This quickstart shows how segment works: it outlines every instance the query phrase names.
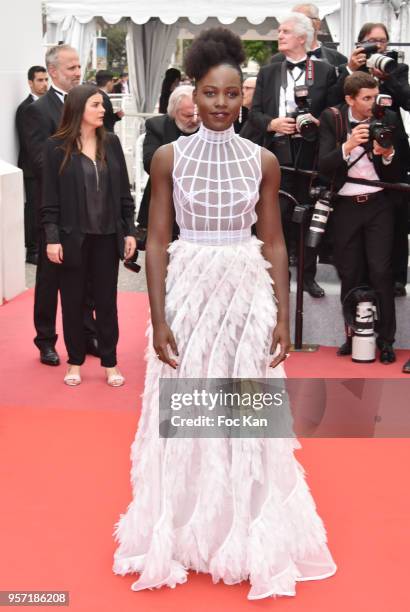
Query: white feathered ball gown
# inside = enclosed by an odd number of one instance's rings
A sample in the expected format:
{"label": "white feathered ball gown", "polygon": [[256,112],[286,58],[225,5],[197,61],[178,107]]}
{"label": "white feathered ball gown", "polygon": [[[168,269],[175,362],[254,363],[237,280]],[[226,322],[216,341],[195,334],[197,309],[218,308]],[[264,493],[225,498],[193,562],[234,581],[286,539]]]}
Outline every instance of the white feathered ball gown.
{"label": "white feathered ball gown", "polygon": [[170,257],[166,281],[166,319],[174,334],[179,352],[177,371],[158,360],[152,346],[152,328],[148,332],[147,367],[141,417],[131,452],[133,500],[115,528],[119,544],[114,561],[115,574],[139,573],[139,579],[131,586],[134,591],[186,582],[188,569],[209,573],[214,581],[222,580],[229,585],[250,580],[249,599],[279,595],[294,595],[296,581],[322,579],[335,574],[336,566],[328,549],[325,529],[305,480],[303,468],[294,457],[294,450],[301,446],[295,438],[245,439],[159,439],[158,385],[160,377],[207,378],[254,377],[258,378],[285,377],[283,366],[269,368],[272,331],[276,322],[276,310],[268,264],[261,254],[261,244],[251,233],[261,178],[261,148],[235,134],[233,128],[217,133],[202,126],[197,133],[174,141],[174,203],[181,237],[169,247]]}

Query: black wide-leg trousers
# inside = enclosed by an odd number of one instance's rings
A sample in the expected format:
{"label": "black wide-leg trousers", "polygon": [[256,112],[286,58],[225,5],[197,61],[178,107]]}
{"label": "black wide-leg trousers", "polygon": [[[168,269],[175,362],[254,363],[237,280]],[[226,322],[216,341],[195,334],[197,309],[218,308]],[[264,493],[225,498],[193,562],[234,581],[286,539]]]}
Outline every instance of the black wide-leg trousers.
{"label": "black wide-leg trousers", "polygon": [[393,206],[384,193],[380,192],[368,202],[357,203],[349,198],[338,197],[335,202],[332,222],[334,230],[334,250],[335,264],[341,280],[341,298],[342,302],[349,291],[361,285],[369,283],[378,296],[380,308],[380,319],[377,326],[380,341],[393,343],[396,329],[392,259],[394,235],[394,213]]}
{"label": "black wide-leg trousers", "polygon": [[115,234],[105,235],[98,235],[90,234],[85,237],[81,251],[81,265],[77,267],[69,267],[61,266],[60,275],[60,287],[62,308],[64,339],[68,355],[68,363],[74,365],[82,365],[85,359],[86,351],[86,335],[84,329],[84,309],[87,297],[87,282],[90,282],[95,307],[96,327],[101,363],[105,367],[113,367],[117,364],[116,351],[119,336],[117,306],[117,288],[119,261],[117,238]]}

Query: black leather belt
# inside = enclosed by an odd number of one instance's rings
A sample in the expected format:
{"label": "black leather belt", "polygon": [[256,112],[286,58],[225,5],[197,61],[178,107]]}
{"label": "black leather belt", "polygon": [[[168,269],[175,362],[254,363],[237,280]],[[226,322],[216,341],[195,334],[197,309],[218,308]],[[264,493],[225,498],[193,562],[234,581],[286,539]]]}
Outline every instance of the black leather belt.
{"label": "black leather belt", "polygon": [[371,202],[378,198],[383,192],[383,190],[367,194],[361,194],[354,196],[347,196],[341,195],[337,196],[343,201],[350,202],[357,204],[366,204]]}

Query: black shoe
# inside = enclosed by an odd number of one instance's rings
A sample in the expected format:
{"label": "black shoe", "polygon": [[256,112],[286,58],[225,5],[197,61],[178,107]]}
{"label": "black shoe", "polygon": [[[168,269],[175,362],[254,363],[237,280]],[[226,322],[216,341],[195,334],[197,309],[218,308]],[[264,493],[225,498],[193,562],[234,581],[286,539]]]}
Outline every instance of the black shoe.
{"label": "black shoe", "polygon": [[378,345],[380,349],[380,354],[379,359],[381,363],[387,365],[395,362],[396,361],[396,357],[392,344],[385,342],[380,342],[382,343],[378,343]]}
{"label": "black shoe", "polygon": [[60,365],[60,360],[58,354],[55,349],[55,348],[50,346],[40,349],[40,360],[43,364],[51,366],[56,366]]}
{"label": "black shoe", "polygon": [[321,298],[325,296],[325,292],[323,288],[319,286],[315,280],[305,280],[304,283],[304,291],[308,292],[313,298]]}
{"label": "black shoe", "polygon": [[100,355],[98,343],[97,338],[93,337],[89,339],[88,338],[86,345],[86,353],[90,355],[92,355],[96,357],[100,357]]}
{"label": "black shoe", "polygon": [[26,263],[32,264],[33,265],[37,265],[38,263],[38,254],[36,253],[28,253],[26,256]]}
{"label": "black shoe", "polygon": [[407,295],[406,288],[404,284],[400,282],[395,282],[394,291],[394,297],[404,297]]}
{"label": "black shoe", "polygon": [[402,372],[406,374],[410,374],[410,358],[404,365],[402,371]]}
{"label": "black shoe", "polygon": [[341,345],[337,351],[337,356],[347,356],[352,354],[352,339],[351,337],[347,337],[346,341]]}

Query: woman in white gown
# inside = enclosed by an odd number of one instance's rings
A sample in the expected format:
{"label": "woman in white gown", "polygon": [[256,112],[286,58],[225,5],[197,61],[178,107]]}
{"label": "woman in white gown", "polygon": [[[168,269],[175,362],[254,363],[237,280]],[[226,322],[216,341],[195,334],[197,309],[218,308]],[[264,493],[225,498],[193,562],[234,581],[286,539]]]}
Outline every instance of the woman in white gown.
{"label": "woman in white gown", "polygon": [[[115,528],[119,545],[114,558],[114,572],[123,575],[134,572],[141,574],[131,587],[134,591],[186,582],[188,569],[211,574],[214,582],[221,580],[230,585],[249,579],[249,600],[278,595],[295,595],[295,581],[320,579],[333,575],[337,569],[326,544],[326,532],[293,451],[301,445],[293,438],[234,439],[230,438],[159,438],[159,378],[260,378],[285,377],[282,363],[289,347],[288,269],[277,198],[281,171],[273,154],[234,133],[233,125],[242,103],[240,65],[245,59],[240,39],[224,28],[203,31],[194,41],[186,58],[186,73],[195,80],[194,99],[203,123],[197,133],[160,148],[152,161],[152,190],[147,247],[147,274],[152,320],[148,333],[147,368],[140,421],[131,453],[133,500]],[[169,246],[174,216],[180,228],[180,238]],[[250,234],[252,225],[256,222],[258,239]]]}

